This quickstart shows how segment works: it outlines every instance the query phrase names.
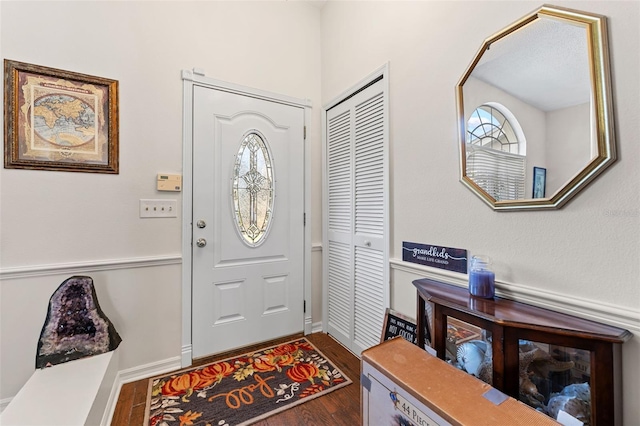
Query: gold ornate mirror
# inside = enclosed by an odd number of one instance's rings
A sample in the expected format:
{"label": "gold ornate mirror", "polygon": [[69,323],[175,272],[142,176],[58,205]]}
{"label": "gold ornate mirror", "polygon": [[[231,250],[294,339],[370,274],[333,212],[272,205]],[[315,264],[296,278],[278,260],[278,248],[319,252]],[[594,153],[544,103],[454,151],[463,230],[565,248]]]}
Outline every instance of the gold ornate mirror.
{"label": "gold ornate mirror", "polygon": [[513,210],[559,208],[616,160],[606,23],[604,16],[545,5],[494,35],[486,39],[456,87],[459,125],[461,181],[495,210]]}

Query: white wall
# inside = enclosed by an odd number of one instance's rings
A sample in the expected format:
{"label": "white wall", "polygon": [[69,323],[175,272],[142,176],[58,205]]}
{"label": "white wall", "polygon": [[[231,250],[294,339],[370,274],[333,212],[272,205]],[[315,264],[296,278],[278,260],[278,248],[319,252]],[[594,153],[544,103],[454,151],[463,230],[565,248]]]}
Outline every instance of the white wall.
{"label": "white wall", "polygon": [[[640,29],[637,23],[640,12],[640,2],[618,2],[558,1],[555,5],[599,13],[609,17],[609,27],[619,160],[601,176],[559,211],[521,212],[494,212],[459,182],[456,108],[454,87],[485,39],[540,6],[543,2],[511,1],[329,2],[325,6],[322,13],[322,99],[325,103],[386,62],[390,61],[390,87],[392,202],[393,307],[415,317],[415,293],[411,280],[437,272],[426,268],[413,268],[400,262],[402,240],[469,249],[471,253],[487,253],[495,259],[500,292],[516,297],[620,326],[640,336],[640,151],[637,144],[639,108]],[[640,410],[640,337],[623,344],[624,424],[638,424]],[[451,277],[461,283],[465,277]]]}
{"label": "white wall", "polygon": [[[120,368],[128,369],[180,356],[181,350],[181,217],[168,219],[138,219],[138,200],[142,198],[165,198],[181,200],[181,194],[155,191],[156,173],[182,172],[182,69],[203,68],[210,77],[294,97],[311,99],[314,109],[310,139],[316,158],[320,158],[320,10],[313,5],[300,2],[154,2],[150,1],[112,2],[21,2],[1,1],[1,54],[5,58],[119,80],[120,110],[120,174],[114,175],[0,169],[1,238],[0,271],[1,284],[0,401],[14,395],[34,370],[36,344],[46,313],[48,301],[55,288],[71,274],[82,273],[93,277],[101,306],[123,338]],[[320,193],[319,166],[314,166],[314,198],[310,215],[314,241],[321,241]],[[313,321],[320,321],[320,308]]]}
{"label": "white wall", "polygon": [[[84,272],[94,277],[100,303],[123,337],[122,369],[180,356],[180,219],[138,220],[138,198],[177,198],[154,190],[156,172],[181,172],[182,105],[180,69],[202,67],[210,77],[312,100],[312,241],[321,242],[320,106],[389,60],[391,73],[392,255],[400,257],[402,240],[466,248],[491,255],[497,260],[499,285],[521,295],[525,290],[572,303],[583,316],[590,315],[583,306],[592,306],[594,315],[609,321],[615,310],[619,324],[639,335],[640,181],[637,141],[639,108],[638,2],[560,2],[556,4],[609,15],[618,144],[620,160],[559,212],[495,213],[459,182],[454,87],[484,39],[542,4],[537,2],[328,2],[321,12],[310,4],[294,2],[0,2],[0,48],[2,57],[120,80],[120,174],[116,176],[0,169],[0,308],[0,400],[14,395],[33,369],[37,339],[52,290],[71,273]],[[640,341],[636,338],[624,344],[625,424],[640,417],[640,367]],[[416,298],[410,281],[431,272],[393,266],[393,307],[409,315],[414,314]],[[315,274],[319,274],[320,249],[313,252]],[[56,271],[70,262],[69,274]],[[316,276],[313,294],[319,294]]]}
{"label": "white wall", "polygon": [[593,146],[598,142],[584,143],[591,140],[590,125],[579,126],[573,125],[567,125],[567,123],[590,123],[591,107],[589,103],[581,104],[547,113],[547,154],[546,158],[547,176],[547,194],[551,195],[581,171],[595,157],[592,153]]}

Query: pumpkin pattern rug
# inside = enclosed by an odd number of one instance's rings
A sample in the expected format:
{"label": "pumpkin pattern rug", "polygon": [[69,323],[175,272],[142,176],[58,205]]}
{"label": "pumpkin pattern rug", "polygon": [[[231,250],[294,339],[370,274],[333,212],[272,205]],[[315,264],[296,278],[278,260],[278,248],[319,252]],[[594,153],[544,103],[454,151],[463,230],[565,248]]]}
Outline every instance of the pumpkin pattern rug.
{"label": "pumpkin pattern rug", "polygon": [[145,416],[145,426],[185,426],[189,425],[214,426],[226,426],[247,425],[350,384],[350,380],[307,340],[303,338],[232,358],[150,379]]}

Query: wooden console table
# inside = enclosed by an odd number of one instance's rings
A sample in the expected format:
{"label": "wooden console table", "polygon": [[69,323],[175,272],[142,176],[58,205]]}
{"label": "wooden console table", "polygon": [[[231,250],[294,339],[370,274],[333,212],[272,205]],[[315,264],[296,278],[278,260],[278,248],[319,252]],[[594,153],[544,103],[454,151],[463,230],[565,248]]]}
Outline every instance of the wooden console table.
{"label": "wooden console table", "polygon": [[[433,339],[431,343],[439,358],[446,359],[446,346],[451,320],[469,324],[490,336],[493,359],[492,386],[517,399],[520,391],[520,342],[529,341],[555,348],[566,348],[571,353],[587,353],[585,363],[580,365],[584,371],[583,380],[589,382],[591,395],[591,425],[608,425],[621,424],[621,344],[630,339],[633,335],[626,330],[522,303],[497,297],[491,300],[471,297],[467,289],[428,279],[421,279],[413,281],[417,291],[417,345],[423,348],[425,344],[425,326],[431,325]],[[427,301],[433,305],[433,318],[428,318],[426,307]]]}

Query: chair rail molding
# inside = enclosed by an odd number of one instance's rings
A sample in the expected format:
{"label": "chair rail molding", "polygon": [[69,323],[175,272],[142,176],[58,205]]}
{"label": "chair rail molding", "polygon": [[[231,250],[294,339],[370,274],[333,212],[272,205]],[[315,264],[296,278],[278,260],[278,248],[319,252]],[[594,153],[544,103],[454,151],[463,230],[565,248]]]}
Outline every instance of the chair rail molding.
{"label": "chair rail molding", "polygon": [[[555,311],[573,315],[627,329],[636,333],[640,332],[640,311],[602,302],[590,300],[571,295],[545,290],[526,285],[496,280],[496,296],[501,297]],[[393,257],[390,261],[390,267],[392,271],[399,271],[415,275],[418,278],[429,278],[461,287],[468,287],[468,279],[466,275],[437,269],[406,262]]]}
{"label": "chair rail molding", "polygon": [[183,259],[180,254],[165,255],[145,257],[135,257],[119,259],[111,259],[53,264],[35,265],[1,268],[0,271],[0,281],[4,280],[61,274],[73,274],[90,272],[150,267],[181,264]]}

